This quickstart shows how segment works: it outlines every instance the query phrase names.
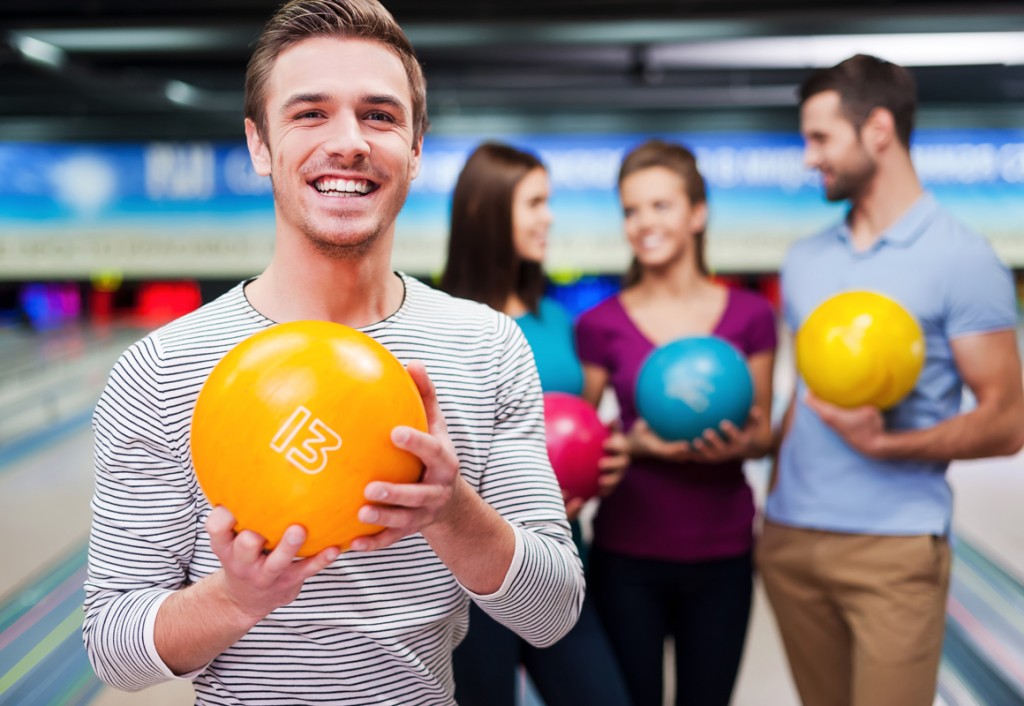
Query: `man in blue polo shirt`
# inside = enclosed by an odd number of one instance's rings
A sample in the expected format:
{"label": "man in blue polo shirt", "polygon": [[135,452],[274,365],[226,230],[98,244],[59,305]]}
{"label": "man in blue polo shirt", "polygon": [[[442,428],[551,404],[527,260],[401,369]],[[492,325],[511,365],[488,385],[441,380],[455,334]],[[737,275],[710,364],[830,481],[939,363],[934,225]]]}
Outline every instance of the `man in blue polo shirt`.
{"label": "man in blue polo shirt", "polygon": [[[806,706],[932,706],[941,652],[950,563],[949,534],[953,499],[944,474],[950,460],[1014,454],[1024,445],[1024,398],[1015,332],[1016,310],[1012,277],[983,238],[956,221],[922,187],[911,162],[909,146],[916,101],[913,80],[905,69],[870,56],[859,55],[811,75],[800,89],[800,116],[807,164],[821,172],[827,199],[851,203],[843,223],[796,244],[787,255],[781,275],[785,319],[793,332],[823,300],[844,290],[876,290],[898,301],[916,317],[926,334],[926,362],[915,388],[898,406],[883,413],[872,407],[842,409],[815,398],[800,381],[781,428],[782,441],[758,552],[759,568],[779,626],[800,696]],[[978,401],[968,412],[959,409],[964,384]]]}

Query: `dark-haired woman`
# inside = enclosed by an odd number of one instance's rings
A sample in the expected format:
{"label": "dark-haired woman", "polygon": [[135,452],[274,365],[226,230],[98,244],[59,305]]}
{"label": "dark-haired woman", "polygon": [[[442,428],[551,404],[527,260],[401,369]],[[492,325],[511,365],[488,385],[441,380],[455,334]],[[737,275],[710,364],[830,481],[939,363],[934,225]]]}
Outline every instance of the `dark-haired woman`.
{"label": "dark-haired woman", "polygon": [[[441,280],[441,288],[456,296],[479,301],[516,319],[533,349],[543,390],[582,394],[583,371],[575,351],[571,318],[557,302],[544,296],[546,279],[542,268],[552,217],[548,204],[550,187],[547,171],[537,157],[506,145],[485,143],[470,155],[457,181],[453,195],[447,265]],[[456,699],[460,706],[514,706],[518,665],[524,665],[547,706],[622,706],[631,702],[603,630],[588,599],[576,627],[557,644],[545,649],[535,649],[471,604],[469,633],[454,653]],[[602,489],[613,488],[626,464],[623,435],[612,435],[603,464]],[[584,501],[567,497],[567,513],[573,518]]]}

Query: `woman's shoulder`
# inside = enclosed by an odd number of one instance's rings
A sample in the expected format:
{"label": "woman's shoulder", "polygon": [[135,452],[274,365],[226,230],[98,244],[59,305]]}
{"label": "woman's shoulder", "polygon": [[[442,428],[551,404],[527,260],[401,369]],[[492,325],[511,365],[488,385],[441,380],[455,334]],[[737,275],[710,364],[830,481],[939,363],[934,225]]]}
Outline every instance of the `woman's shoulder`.
{"label": "woman's shoulder", "polygon": [[538,303],[538,311],[539,317],[543,320],[551,320],[557,322],[571,322],[572,318],[565,306],[556,299],[548,295],[544,295]]}
{"label": "woman's shoulder", "polygon": [[747,355],[777,347],[777,325],[775,308],[765,296],[749,290],[733,289],[730,293],[730,301],[726,314],[727,320],[722,321],[722,328],[731,332],[743,342],[741,346]]}
{"label": "woman's shoulder", "polygon": [[765,316],[775,317],[774,305],[763,295],[748,289],[732,288],[729,291],[730,302],[728,307],[737,315],[747,318],[759,318]]}
{"label": "woman's shoulder", "polygon": [[583,311],[577,319],[577,325],[598,325],[609,322],[613,322],[621,315],[622,307],[618,292],[609,296]]}

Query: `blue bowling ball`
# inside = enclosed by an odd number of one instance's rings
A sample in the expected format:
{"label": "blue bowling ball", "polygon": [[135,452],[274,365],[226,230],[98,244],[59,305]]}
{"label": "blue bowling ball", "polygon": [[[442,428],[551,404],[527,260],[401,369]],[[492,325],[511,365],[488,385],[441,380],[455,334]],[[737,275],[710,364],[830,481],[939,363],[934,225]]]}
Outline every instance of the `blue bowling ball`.
{"label": "blue bowling ball", "polygon": [[658,436],[667,441],[691,441],[699,437],[709,428],[717,429],[722,421],[727,420],[741,428],[745,425],[753,400],[753,386],[748,366],[742,354],[728,342],[713,336],[696,336],[678,339],[657,348],[648,355],[641,367],[636,384],[635,397],[638,413]]}

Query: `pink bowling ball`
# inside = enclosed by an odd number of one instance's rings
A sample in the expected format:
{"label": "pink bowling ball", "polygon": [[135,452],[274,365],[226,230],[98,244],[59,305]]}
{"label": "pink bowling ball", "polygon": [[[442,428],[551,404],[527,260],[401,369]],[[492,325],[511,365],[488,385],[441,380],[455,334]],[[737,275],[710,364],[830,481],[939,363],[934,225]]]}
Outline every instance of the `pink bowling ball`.
{"label": "pink bowling ball", "polygon": [[604,456],[603,445],[610,433],[598,417],[594,408],[577,396],[559,392],[551,392],[544,395],[544,405],[548,455],[559,484],[569,498],[588,499],[597,495],[599,471],[598,462]]}

